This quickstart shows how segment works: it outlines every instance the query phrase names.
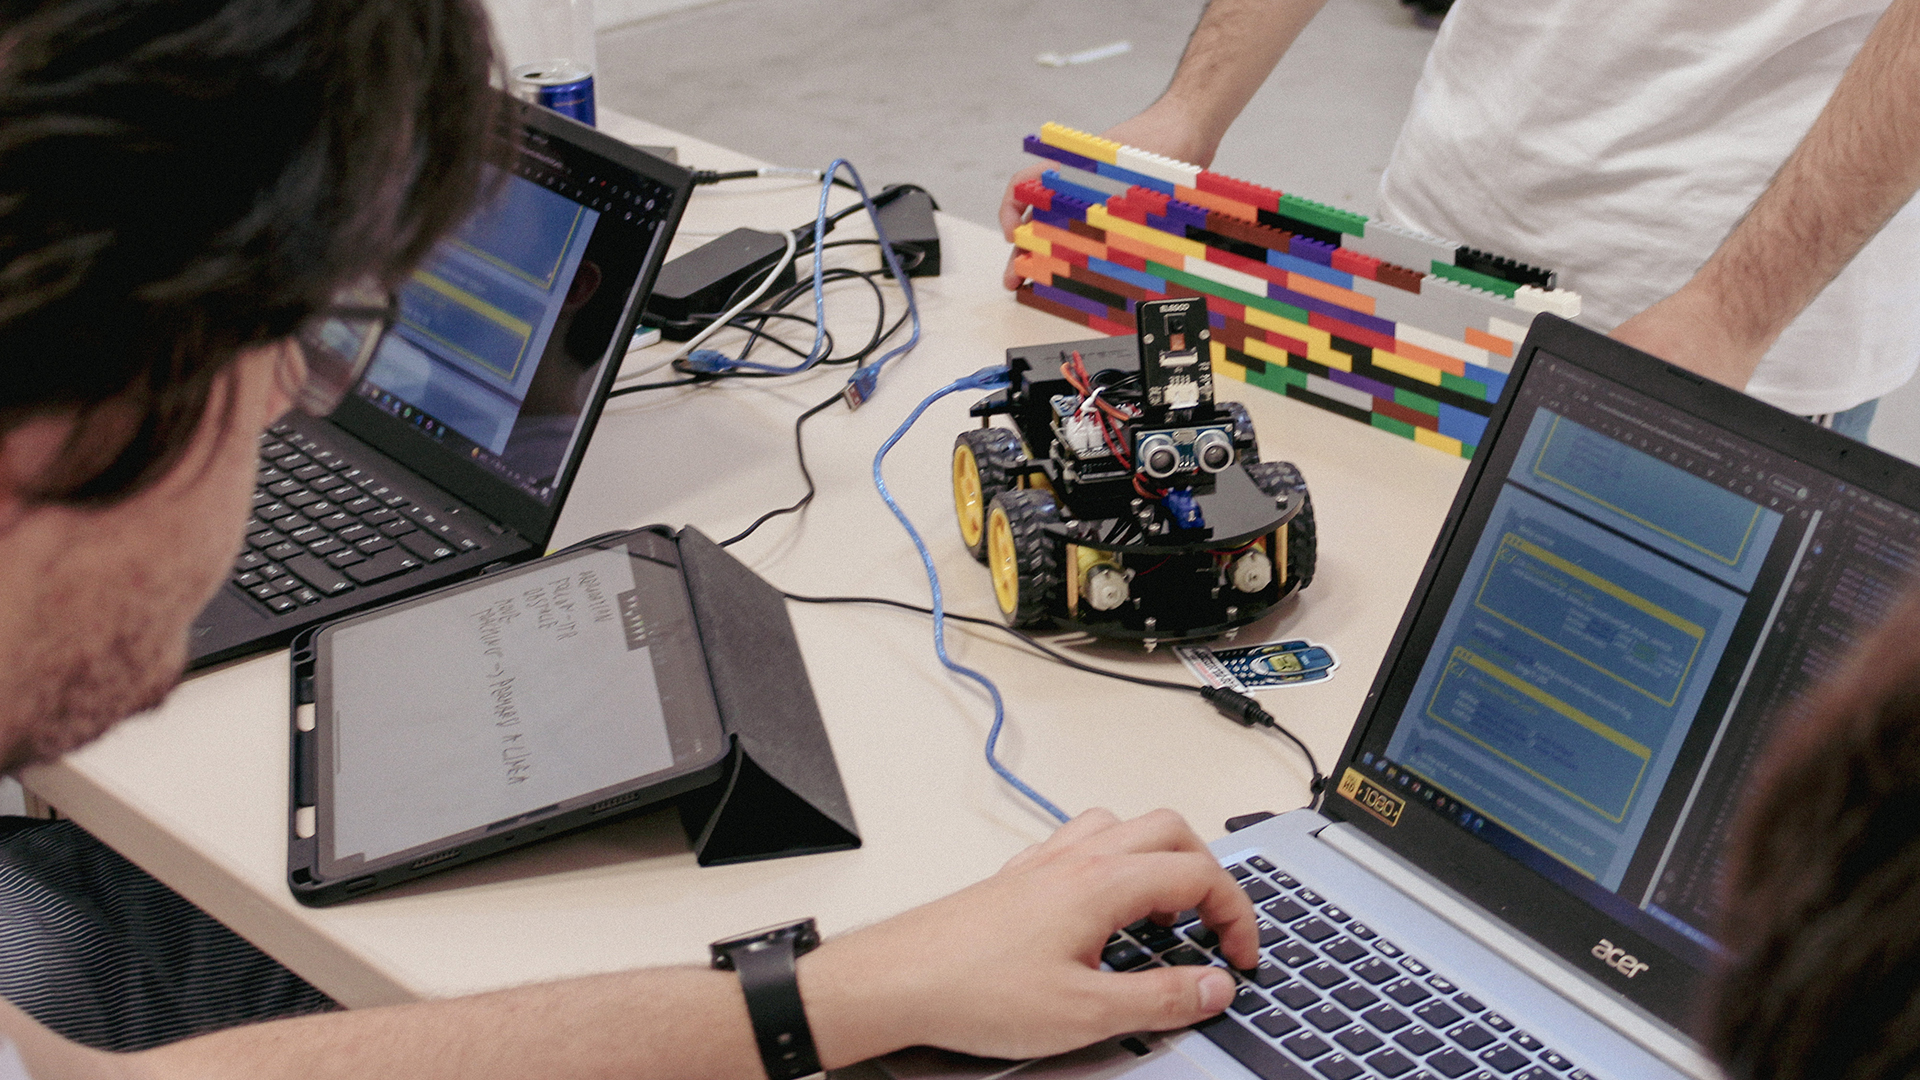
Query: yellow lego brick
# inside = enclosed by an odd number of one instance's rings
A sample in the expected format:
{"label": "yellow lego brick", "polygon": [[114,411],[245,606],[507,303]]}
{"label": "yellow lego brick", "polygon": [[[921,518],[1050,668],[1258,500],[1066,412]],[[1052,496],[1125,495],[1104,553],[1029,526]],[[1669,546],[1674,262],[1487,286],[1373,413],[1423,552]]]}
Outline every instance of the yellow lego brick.
{"label": "yellow lego brick", "polygon": [[[1216,355],[1212,365],[1215,376],[1231,378],[1243,382],[1247,381],[1246,369],[1240,365]],[[1216,353],[1222,352],[1223,348],[1217,342],[1213,345]]]}
{"label": "yellow lego brick", "polygon": [[1463,447],[1459,440],[1422,427],[1415,427],[1413,437],[1417,443],[1441,450],[1454,456],[1459,456]]}
{"label": "yellow lego brick", "polygon": [[[1332,349],[1328,344],[1310,343],[1306,359],[1325,366],[1345,371],[1352,371],[1352,358],[1348,354]],[[1249,337],[1245,343],[1245,352],[1250,356],[1284,366],[1288,365],[1288,354],[1285,350],[1266,342]]]}
{"label": "yellow lego brick", "polygon": [[1052,257],[1052,246],[1049,240],[1036,236],[1031,221],[1016,227],[1014,235],[1014,245],[1019,248],[1039,255]]}
{"label": "yellow lego brick", "polygon": [[1114,233],[1127,236],[1181,255],[1205,259],[1206,246],[1200,242],[1177,236],[1111,215],[1104,206],[1096,205],[1088,208],[1086,221],[1088,225]]}
{"label": "yellow lego brick", "polygon": [[1300,323],[1249,305],[1246,312],[1246,322],[1250,325],[1273,331],[1307,343],[1309,347],[1330,348],[1330,334],[1326,331]]}
{"label": "yellow lego brick", "polygon": [[1372,353],[1372,363],[1387,370],[1437,386],[1441,384],[1441,370],[1432,367],[1380,349],[1374,349]]}
{"label": "yellow lego brick", "polygon": [[1116,165],[1120,143],[1066,127],[1056,123],[1048,122],[1042,125],[1039,136],[1043,143],[1095,160]]}
{"label": "yellow lego brick", "polygon": [[1284,366],[1288,365],[1288,355],[1284,350],[1256,338],[1249,337],[1245,339],[1243,351],[1250,356],[1268,363]]}

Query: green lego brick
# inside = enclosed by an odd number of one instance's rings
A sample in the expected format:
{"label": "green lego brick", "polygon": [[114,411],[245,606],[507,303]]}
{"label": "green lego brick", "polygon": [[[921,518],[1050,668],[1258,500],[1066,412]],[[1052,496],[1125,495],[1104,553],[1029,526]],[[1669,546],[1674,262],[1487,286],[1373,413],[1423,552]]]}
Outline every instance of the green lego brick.
{"label": "green lego brick", "polygon": [[1303,324],[1308,323],[1308,312],[1304,309],[1241,290],[1149,260],[1146,273],[1200,292],[1266,311]]}
{"label": "green lego brick", "polygon": [[1488,388],[1484,383],[1442,371],[1441,376],[1441,386],[1481,400],[1488,400]]}
{"label": "green lego brick", "polygon": [[1372,413],[1369,418],[1373,426],[1407,439],[1414,439],[1416,428],[1412,425],[1379,413]]}
{"label": "green lego brick", "polygon": [[1518,286],[1514,283],[1472,270],[1433,260],[1431,264],[1432,273],[1439,277],[1506,297],[1511,299],[1516,295]]}
{"label": "green lego brick", "polygon": [[1269,363],[1262,372],[1247,368],[1247,381],[1256,386],[1278,393],[1284,393],[1287,385],[1305,387],[1306,377],[1304,373],[1275,364]]}
{"label": "green lego brick", "polygon": [[1358,237],[1364,237],[1366,221],[1365,216],[1290,194],[1282,194],[1278,201],[1278,212],[1307,223]]}
{"label": "green lego brick", "polygon": [[1477,449],[1476,445],[1463,443],[1461,448],[1460,455],[1462,458],[1470,460],[1474,455]]}
{"label": "green lego brick", "polygon": [[1397,404],[1433,416],[1439,416],[1439,403],[1429,398],[1406,389],[1396,387],[1393,400]]}

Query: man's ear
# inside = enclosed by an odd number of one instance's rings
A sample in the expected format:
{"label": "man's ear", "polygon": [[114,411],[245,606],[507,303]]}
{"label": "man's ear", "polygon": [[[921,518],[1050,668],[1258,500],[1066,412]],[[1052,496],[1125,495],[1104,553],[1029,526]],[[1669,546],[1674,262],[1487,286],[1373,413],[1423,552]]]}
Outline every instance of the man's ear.
{"label": "man's ear", "polygon": [[0,434],[0,533],[9,530],[34,504],[39,485],[67,445],[73,429],[73,418],[67,415],[33,417]]}

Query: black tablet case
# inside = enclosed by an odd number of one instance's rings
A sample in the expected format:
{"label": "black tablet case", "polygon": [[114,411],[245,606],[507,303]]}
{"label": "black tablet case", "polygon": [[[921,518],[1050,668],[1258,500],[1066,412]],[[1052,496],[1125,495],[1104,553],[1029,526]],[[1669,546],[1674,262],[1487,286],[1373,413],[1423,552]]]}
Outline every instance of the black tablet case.
{"label": "black tablet case", "polygon": [[700,865],[717,865],[859,847],[860,838],[781,594],[699,531],[689,527],[677,535],[682,565],[724,729],[733,745],[720,782],[681,797],[681,817]]}
{"label": "black tablet case", "polygon": [[[675,540],[718,711],[731,746],[717,780],[679,796],[681,820],[700,865],[708,866],[856,848],[861,841],[781,594],[698,530],[651,529]],[[329,904],[356,890],[337,883],[316,890],[309,874],[317,840],[298,838],[292,827],[293,808],[314,803],[312,737],[292,722],[290,766],[289,883],[297,898],[308,904]],[[302,634],[292,647],[292,715],[314,702],[312,638],[320,627]],[[467,857],[447,860],[446,866],[460,865],[486,853],[470,845]],[[487,848],[515,839],[506,835]]]}

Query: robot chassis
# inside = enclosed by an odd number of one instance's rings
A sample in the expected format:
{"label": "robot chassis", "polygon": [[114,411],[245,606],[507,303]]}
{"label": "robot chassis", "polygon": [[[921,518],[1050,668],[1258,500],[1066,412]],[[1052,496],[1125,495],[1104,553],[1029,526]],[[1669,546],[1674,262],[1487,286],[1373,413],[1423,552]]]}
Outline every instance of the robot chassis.
{"label": "robot chassis", "polygon": [[[988,566],[999,611],[1011,626],[1030,628],[1057,627],[1146,644],[1230,635],[1312,582],[1316,553],[1313,513],[1305,481],[1292,463],[1261,461],[1252,421],[1240,404],[1214,402],[1209,326],[1204,297],[1140,302],[1137,339],[1109,338],[1008,350],[1010,385],[971,407],[983,426],[960,433],[953,448],[952,477],[960,533],[970,553]],[[1008,415],[1014,428],[990,426],[992,416]]]}

